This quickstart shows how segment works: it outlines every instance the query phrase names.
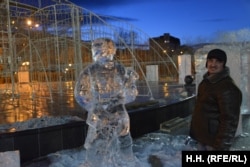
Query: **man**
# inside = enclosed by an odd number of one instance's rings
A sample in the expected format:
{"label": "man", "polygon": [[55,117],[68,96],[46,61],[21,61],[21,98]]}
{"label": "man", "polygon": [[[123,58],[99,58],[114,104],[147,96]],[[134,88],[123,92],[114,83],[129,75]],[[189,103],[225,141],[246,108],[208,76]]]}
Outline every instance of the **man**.
{"label": "man", "polygon": [[204,75],[203,79],[199,85],[198,90],[197,99],[195,109],[192,116],[191,124],[190,135],[193,139],[197,140],[199,144],[198,147],[199,150],[229,150],[232,144],[237,128],[239,120],[240,114],[240,108],[242,100],[242,94],[239,88],[235,84],[229,73],[229,69],[226,65],[227,59],[227,55],[223,50],[217,49],[213,49],[208,53],[206,65],[207,71]]}

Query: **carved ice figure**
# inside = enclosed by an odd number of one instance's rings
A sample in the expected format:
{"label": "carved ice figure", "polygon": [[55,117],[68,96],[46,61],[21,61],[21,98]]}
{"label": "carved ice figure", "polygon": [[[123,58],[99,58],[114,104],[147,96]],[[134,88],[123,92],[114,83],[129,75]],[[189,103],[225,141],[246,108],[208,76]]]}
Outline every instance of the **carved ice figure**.
{"label": "carved ice figure", "polygon": [[132,147],[132,139],[130,133],[130,120],[124,104],[134,101],[138,93],[135,82],[138,80],[138,75],[135,71],[127,69],[121,64],[112,59],[116,52],[116,48],[114,42],[107,38],[98,38],[92,42],[92,57],[95,62],[88,66],[81,72],[76,84],[74,93],[76,101],[88,112],[87,123],[89,126],[87,135],[84,146],[86,149],[86,159],[85,166],[95,166],[99,167],[114,166],[138,166],[138,163],[133,154]]}

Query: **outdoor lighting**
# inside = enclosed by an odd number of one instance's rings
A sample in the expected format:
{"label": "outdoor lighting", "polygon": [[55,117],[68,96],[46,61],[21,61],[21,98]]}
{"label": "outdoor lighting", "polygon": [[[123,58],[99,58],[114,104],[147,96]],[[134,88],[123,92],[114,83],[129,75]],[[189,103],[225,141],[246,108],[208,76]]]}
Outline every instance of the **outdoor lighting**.
{"label": "outdoor lighting", "polygon": [[24,65],[28,66],[29,64],[29,62],[24,62],[23,61],[22,66],[26,66]]}
{"label": "outdoor lighting", "polygon": [[32,21],[31,20],[27,20],[27,25],[30,26],[32,25]]}
{"label": "outdoor lighting", "polygon": [[67,73],[69,69],[67,68],[65,68],[64,73]]}
{"label": "outdoor lighting", "polygon": [[40,25],[37,23],[33,23],[32,20],[28,19],[26,23],[27,23],[27,24],[30,28],[34,27],[38,28]]}

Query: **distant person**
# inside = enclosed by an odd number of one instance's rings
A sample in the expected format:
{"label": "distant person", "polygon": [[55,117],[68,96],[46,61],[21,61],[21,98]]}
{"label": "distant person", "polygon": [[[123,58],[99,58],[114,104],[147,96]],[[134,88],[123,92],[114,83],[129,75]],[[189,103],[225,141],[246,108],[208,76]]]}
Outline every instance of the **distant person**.
{"label": "distant person", "polygon": [[198,90],[196,105],[193,113],[191,123],[190,136],[194,139],[198,141],[198,150],[229,150],[232,144],[238,126],[240,115],[240,108],[242,100],[242,94],[239,88],[235,85],[234,81],[230,76],[229,69],[226,65],[227,59],[226,53],[222,50],[218,49],[213,49],[208,53],[206,65],[207,71],[204,75],[203,79],[199,85]]}

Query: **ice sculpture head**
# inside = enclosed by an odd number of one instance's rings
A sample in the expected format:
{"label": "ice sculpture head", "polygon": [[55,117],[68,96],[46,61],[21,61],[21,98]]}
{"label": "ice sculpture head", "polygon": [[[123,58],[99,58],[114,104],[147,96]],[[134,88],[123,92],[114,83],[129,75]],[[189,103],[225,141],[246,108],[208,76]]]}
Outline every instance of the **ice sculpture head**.
{"label": "ice sculpture head", "polygon": [[116,52],[116,48],[114,43],[111,39],[105,38],[98,38],[92,42],[92,57],[95,62],[106,62],[112,60],[113,60],[113,56],[114,56]]}

